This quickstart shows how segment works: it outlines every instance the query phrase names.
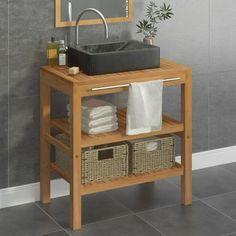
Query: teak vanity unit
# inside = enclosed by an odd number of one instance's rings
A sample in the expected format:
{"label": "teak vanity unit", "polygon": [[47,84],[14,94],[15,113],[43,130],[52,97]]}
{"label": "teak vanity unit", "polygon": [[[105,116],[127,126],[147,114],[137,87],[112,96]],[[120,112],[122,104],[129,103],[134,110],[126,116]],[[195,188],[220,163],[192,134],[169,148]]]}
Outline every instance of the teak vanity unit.
{"label": "teak vanity unit", "polygon": [[[190,68],[164,59],[161,59],[161,67],[162,68],[93,76],[88,76],[82,73],[75,76],[68,76],[68,69],[62,69],[58,67],[44,66],[41,69],[40,94],[41,108],[41,161],[40,167],[41,203],[50,203],[50,172],[55,171],[70,184],[71,214],[71,229],[76,230],[81,229],[81,197],[84,195],[132,185],[150,182],[176,176],[181,176],[181,204],[188,205],[192,203],[192,73]],[[163,115],[163,126],[160,131],[144,134],[132,136],[125,135],[125,118],[119,120],[119,131],[97,135],[88,135],[81,132],[81,97],[116,93],[126,91],[127,87],[118,86],[138,82],[156,80],[164,79],[164,86],[180,86],[181,90],[181,122]],[[85,185],[81,184],[81,149],[85,147],[134,139],[160,135],[164,134],[175,134],[181,137],[181,163],[172,168],[145,174],[138,175],[134,175],[106,182],[102,182]],[[51,119],[51,90],[52,88],[60,91],[70,97],[71,119],[70,126],[65,119]],[[71,175],[69,176],[60,169],[55,163],[51,163],[50,154],[51,145],[55,146],[67,154],[71,157]],[[64,133],[70,137],[70,146],[65,145],[51,135],[50,128],[54,128]],[[167,80],[172,78],[180,78],[177,80]]]}

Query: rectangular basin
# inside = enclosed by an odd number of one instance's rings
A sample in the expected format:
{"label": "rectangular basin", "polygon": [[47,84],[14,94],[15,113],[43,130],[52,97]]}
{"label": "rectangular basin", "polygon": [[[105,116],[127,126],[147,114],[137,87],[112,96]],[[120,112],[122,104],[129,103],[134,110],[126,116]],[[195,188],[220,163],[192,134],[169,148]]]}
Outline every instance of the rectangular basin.
{"label": "rectangular basin", "polygon": [[111,43],[91,45],[75,46],[70,46],[68,49],[68,64],[70,67],[75,66],[79,66],[81,70],[86,74],[91,75],[95,75],[111,73],[121,72],[154,68],[160,68],[160,48],[156,46],[151,45],[147,45],[141,42],[133,40],[128,41]]}

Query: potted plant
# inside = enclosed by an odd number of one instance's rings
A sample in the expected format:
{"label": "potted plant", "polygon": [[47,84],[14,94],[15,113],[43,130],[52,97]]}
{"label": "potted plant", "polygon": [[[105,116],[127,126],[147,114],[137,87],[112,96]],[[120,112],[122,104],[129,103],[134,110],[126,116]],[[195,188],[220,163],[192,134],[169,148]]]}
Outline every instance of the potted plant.
{"label": "potted plant", "polygon": [[157,34],[158,30],[158,26],[157,25],[162,21],[164,21],[170,19],[174,14],[170,5],[167,5],[164,3],[161,5],[156,4],[154,1],[151,1],[147,7],[146,18],[141,21],[140,20],[138,25],[137,23],[138,30],[137,33],[141,33],[144,34],[145,38],[144,36],[143,42],[147,44],[153,44],[153,39]]}

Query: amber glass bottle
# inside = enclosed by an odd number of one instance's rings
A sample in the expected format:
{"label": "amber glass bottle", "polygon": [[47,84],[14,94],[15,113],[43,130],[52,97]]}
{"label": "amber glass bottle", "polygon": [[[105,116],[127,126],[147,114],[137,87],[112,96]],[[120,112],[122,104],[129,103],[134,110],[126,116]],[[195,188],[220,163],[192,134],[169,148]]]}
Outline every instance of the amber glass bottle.
{"label": "amber glass bottle", "polygon": [[52,36],[51,41],[48,42],[47,49],[47,64],[50,65],[57,65],[58,63],[58,49],[59,45],[57,41],[56,43],[54,36],[53,38]]}

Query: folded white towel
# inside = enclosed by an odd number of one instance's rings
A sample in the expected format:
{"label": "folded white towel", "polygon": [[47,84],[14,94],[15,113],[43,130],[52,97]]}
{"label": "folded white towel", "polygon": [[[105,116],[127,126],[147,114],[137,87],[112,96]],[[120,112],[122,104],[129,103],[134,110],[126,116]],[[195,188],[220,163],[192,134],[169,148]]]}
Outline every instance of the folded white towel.
{"label": "folded white towel", "polygon": [[[104,118],[113,117],[117,117],[116,111],[111,111],[113,112],[104,113],[93,115],[84,114],[83,112],[82,117],[82,119],[86,119],[91,121],[95,121],[95,120]],[[70,111],[68,111],[67,114],[68,117],[70,117]]]}
{"label": "folded white towel", "polygon": [[86,126],[90,128],[92,128],[100,126],[112,124],[116,124],[117,122],[117,117],[115,116],[109,116],[107,117],[106,117],[98,119],[93,120],[87,119],[83,117],[82,118],[82,125]]}
{"label": "folded white towel", "polygon": [[147,133],[156,130],[160,130],[162,126],[162,105],[163,83],[161,79],[156,81],[152,81],[141,83],[132,83],[129,88],[128,104],[127,115],[126,120],[127,118],[126,135],[134,135],[142,133]]}
{"label": "folded white towel", "polygon": [[[82,115],[92,119],[96,119],[104,116],[111,113],[115,113],[117,111],[116,106],[106,101],[98,99],[92,98],[87,98],[89,99],[84,99],[82,102]],[[67,107],[67,111],[70,112],[70,106],[68,103]]]}
{"label": "folded white towel", "polygon": [[89,134],[97,134],[101,133],[110,132],[114,131],[118,129],[118,125],[116,122],[115,124],[111,124],[97,127],[93,128],[88,128],[90,127],[84,126],[82,124],[82,131]]}

